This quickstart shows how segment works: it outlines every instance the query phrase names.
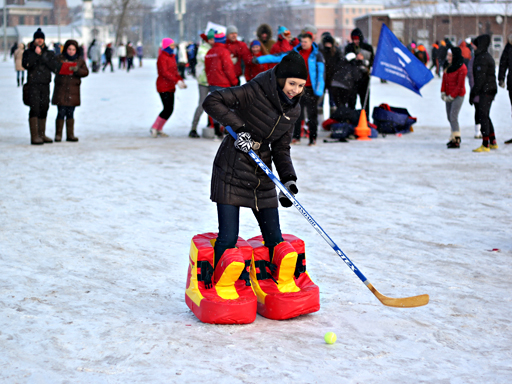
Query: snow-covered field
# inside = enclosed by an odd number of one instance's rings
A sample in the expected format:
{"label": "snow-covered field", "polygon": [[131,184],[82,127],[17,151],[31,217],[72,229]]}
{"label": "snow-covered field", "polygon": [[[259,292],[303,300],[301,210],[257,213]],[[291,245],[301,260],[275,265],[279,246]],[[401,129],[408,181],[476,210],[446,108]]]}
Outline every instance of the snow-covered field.
{"label": "snow-covered field", "polygon": [[[288,321],[272,321],[258,316],[254,324],[221,326],[200,323],[185,305],[184,295],[190,240],[195,234],[216,230],[216,207],[209,199],[210,168],[219,142],[187,138],[197,99],[197,84],[188,78],[189,89],[177,93],[175,113],[165,127],[171,138],[153,140],[147,131],[162,107],[155,89],[155,61],[146,60],[145,67],[126,72],[92,74],[82,82],[82,106],[76,111],[76,132],[80,143],[56,143],[39,147],[29,145],[28,108],[23,106],[12,63],[0,63],[0,383],[187,383],[191,382],[260,383],[510,383],[512,375],[512,147],[502,143],[512,136],[512,122],[507,92],[500,89],[491,113],[501,148],[490,153],[471,153],[481,142],[473,138],[473,112],[466,99],[461,113],[462,149],[446,150],[450,130],[439,94],[440,80],[436,78],[423,89],[423,99],[399,86],[372,81],[371,107],[383,102],[405,107],[418,118],[414,133],[402,137],[390,136],[366,142],[293,146],[292,153],[298,176],[299,201],[370,280],[385,295],[397,297],[428,293],[432,299],[427,306],[413,309],[396,309],[383,306],[294,208],[281,209],[282,229],[306,240],[309,272],[321,290],[321,311]],[[240,235],[247,239],[259,233],[251,211],[243,210]],[[50,107],[47,133],[53,137],[56,107]],[[339,338],[335,345],[324,344],[323,334],[333,330]]]}

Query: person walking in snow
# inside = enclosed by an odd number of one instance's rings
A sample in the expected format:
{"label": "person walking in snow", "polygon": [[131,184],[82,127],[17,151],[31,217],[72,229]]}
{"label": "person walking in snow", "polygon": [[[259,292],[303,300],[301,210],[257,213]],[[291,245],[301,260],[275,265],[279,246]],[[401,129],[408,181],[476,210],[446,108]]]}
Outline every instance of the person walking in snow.
{"label": "person walking in snow", "polygon": [[70,71],[65,73],[61,70],[55,77],[55,85],[52,100],[52,105],[56,105],[58,111],[56,121],[56,125],[55,142],[61,142],[64,123],[66,123],[66,141],[76,142],[80,139],[74,136],[74,112],[76,107],[80,105],[80,92],[81,78],[87,77],[89,73],[85,60],[79,57],[77,40],[69,40],[65,42],[62,54],[57,56],[57,60],[63,64],[63,69],[65,69],[64,63],[72,64],[66,68]]}
{"label": "person walking in snow", "polygon": [[106,67],[107,67],[109,64],[111,68],[111,72],[114,72],[114,69],[112,61],[113,52],[112,45],[113,44],[109,43],[106,48],[104,52],[105,60],[102,70],[104,72]]}
{"label": "person walking in snow", "polygon": [[441,98],[446,104],[446,109],[447,117],[451,127],[451,135],[450,140],[447,144],[447,148],[460,148],[461,139],[460,130],[458,119],[459,114],[464,98],[466,92],[465,87],[465,80],[467,73],[467,69],[460,48],[453,47],[447,51],[447,60],[449,64],[443,74],[441,92]]}
{"label": "person walking in snow", "polygon": [[[318,122],[318,101],[324,92],[324,73],[325,69],[324,62],[324,58],[317,44],[313,42],[313,36],[310,32],[306,32],[301,35],[301,44],[292,49],[301,55],[307,64],[308,72],[308,76],[305,87],[304,94],[301,100],[301,116],[297,121],[294,129],[292,144],[296,144],[300,143],[300,139],[302,127],[302,121],[307,110],[309,130],[309,146],[316,145]],[[279,63],[286,54],[279,55],[267,55],[256,58],[254,60],[260,64],[275,63]]]}
{"label": "person walking in snow", "polygon": [[129,70],[133,68],[134,68],[133,61],[136,54],[136,52],[131,42],[128,42],[126,46],[126,54],[127,68],[127,72],[131,71]]}
{"label": "person walking in snow", "polygon": [[45,43],[45,35],[39,27],[33,37],[33,41],[29,44],[29,48],[23,52],[22,61],[22,65],[27,71],[27,82],[23,89],[23,102],[30,107],[29,116],[29,122],[31,138],[31,144],[36,145],[53,142],[50,138],[45,135],[46,125],[46,121],[50,100],[50,91],[51,73],[58,73],[61,68],[61,63],[57,60],[53,51],[49,50]]}
{"label": "person walking in snow", "polygon": [[356,60],[364,74],[360,81],[357,84],[357,92],[361,105],[364,106],[367,116],[369,116],[370,92],[369,88],[371,68],[373,66],[374,56],[373,47],[364,41],[364,37],[362,32],[358,27],[351,32],[352,42],[345,47],[345,55],[351,52],[356,54]]}
{"label": "person walking in snow", "polygon": [[99,43],[94,38],[88,50],[88,56],[92,63],[92,72],[95,73],[99,72],[100,67],[101,63],[101,52]]}
{"label": "person walking in snow", "polygon": [[202,105],[209,92],[209,86],[205,69],[205,56],[214,44],[215,31],[211,28],[206,35],[202,33],[201,37],[203,41],[199,46],[196,57],[196,70],[199,93],[199,102],[195,112],[192,124],[192,128],[188,136],[194,138],[199,138],[197,131],[197,126],[202,113],[203,113],[203,109]]}
{"label": "person walking in snow", "polygon": [[[505,77],[507,77],[506,85],[508,92],[511,105],[512,105],[512,34],[508,35],[508,40],[500,58],[498,78],[499,85],[501,88],[505,88]],[[505,144],[512,144],[512,139],[508,139],[510,140],[505,141]]]}
{"label": "person walking in snow", "polygon": [[[25,46],[23,43],[19,43],[17,48],[13,54],[14,58],[15,69],[17,76],[17,86],[23,86],[25,69],[23,68],[22,63],[23,54],[25,50]],[[21,76],[21,80],[20,82],[20,78]]]}
{"label": "person walking in snow", "polygon": [[150,131],[152,137],[169,137],[163,131],[163,127],[172,114],[174,109],[174,105],[176,85],[181,88],[187,88],[182,78],[178,73],[175,54],[176,47],[174,41],[170,38],[164,38],[162,41],[162,49],[157,60],[157,66],[158,76],[156,84],[157,90],[163,103],[163,109],[156,119],[151,128]]}
{"label": "person walking in snow", "polygon": [[235,70],[235,74],[238,80],[237,86],[240,84],[240,77],[242,74],[242,60],[246,66],[250,63],[252,59],[252,55],[247,45],[243,42],[238,40],[238,30],[236,26],[231,25],[227,27],[226,34],[226,41],[225,46],[231,54],[232,61],[234,65]]}
{"label": "person walking in snow", "polygon": [[125,69],[126,67],[126,53],[127,55],[126,46],[122,43],[121,42],[117,49],[117,54],[119,62],[118,65],[118,69]]}
{"label": "person walking in snow", "polygon": [[498,149],[494,128],[490,116],[490,112],[491,106],[497,92],[497,88],[495,70],[495,62],[488,50],[491,40],[490,35],[485,34],[477,37],[473,42],[476,47],[473,67],[474,85],[470,93],[469,101],[471,105],[475,104],[477,109],[478,118],[481,126],[482,140],[482,145],[473,150],[475,152],[488,152],[492,149]]}
{"label": "person walking in snow", "polygon": [[[217,204],[219,231],[214,247],[214,270],[219,264],[226,249],[234,248],[238,240],[240,207],[251,208],[261,230],[265,244],[269,250],[270,261],[273,261],[273,250],[283,239],[279,223],[278,198],[274,183],[253,161],[248,153],[252,148],[269,168],[274,164],[282,183],[294,194],[298,192],[296,175],[290,154],[290,145],[294,124],[300,114],[299,101],[308,77],[308,71],[302,56],[293,50],[274,68],[261,74],[251,81],[239,87],[223,89],[212,92],[203,103],[204,110],[211,116],[226,126],[231,126],[238,136],[237,141],[228,134],[222,141],[214,161],[212,174],[210,199]],[[289,207],[293,204],[281,192],[279,200],[284,207]],[[249,280],[243,272],[239,279]]]}
{"label": "person walking in snow", "polygon": [[143,47],[142,42],[139,41],[137,44],[136,49],[136,54],[139,60],[139,67],[142,67],[143,65],[143,61],[144,51]]}
{"label": "person walking in snow", "polygon": [[[226,40],[226,35],[223,33],[216,33],[214,37],[214,45],[208,52],[205,57],[205,69],[210,92],[213,92],[220,89],[238,85],[239,81],[236,75],[230,52],[225,46]],[[222,139],[222,134],[219,121],[214,119],[214,128],[217,139]]]}

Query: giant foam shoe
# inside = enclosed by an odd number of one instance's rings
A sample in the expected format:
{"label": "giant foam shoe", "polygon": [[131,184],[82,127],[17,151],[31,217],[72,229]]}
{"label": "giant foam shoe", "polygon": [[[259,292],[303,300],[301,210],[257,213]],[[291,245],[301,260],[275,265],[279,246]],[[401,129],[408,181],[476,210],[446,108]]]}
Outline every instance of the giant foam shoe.
{"label": "giant foam shoe", "polygon": [[[252,248],[246,241],[239,237],[235,249],[228,249],[222,256],[215,271],[213,271],[214,259],[214,251],[213,247],[217,237],[217,233],[207,233],[194,236],[191,242],[185,299],[188,306],[200,321],[207,323],[220,324],[244,324],[251,323],[256,319],[257,299],[251,286],[248,274],[252,256]],[[212,286],[207,290],[205,285]]]}
{"label": "giant foam shoe", "polygon": [[267,246],[266,248],[260,235],[247,241],[253,248],[253,257],[251,263],[251,279],[258,301],[258,313],[267,318],[277,320],[283,320],[318,311],[320,307],[319,287],[314,284],[306,270],[305,242],[293,235],[283,235],[284,242],[277,245],[274,249],[274,255],[271,265]]}

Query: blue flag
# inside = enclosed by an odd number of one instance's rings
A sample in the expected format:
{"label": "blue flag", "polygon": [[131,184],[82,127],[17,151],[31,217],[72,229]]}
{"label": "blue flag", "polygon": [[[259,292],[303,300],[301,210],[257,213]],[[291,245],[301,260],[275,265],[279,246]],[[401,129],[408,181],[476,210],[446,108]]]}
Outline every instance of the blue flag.
{"label": "blue flag", "polygon": [[372,75],[401,85],[421,95],[420,89],[433,78],[431,71],[405,47],[385,24],[383,24],[381,30],[373,67],[372,71]]}

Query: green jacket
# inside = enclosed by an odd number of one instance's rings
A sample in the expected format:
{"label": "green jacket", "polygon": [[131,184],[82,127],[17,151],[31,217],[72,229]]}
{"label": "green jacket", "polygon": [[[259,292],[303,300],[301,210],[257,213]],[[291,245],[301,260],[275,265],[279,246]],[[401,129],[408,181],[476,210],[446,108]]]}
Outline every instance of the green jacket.
{"label": "green jacket", "polygon": [[207,79],[205,69],[205,57],[207,53],[211,48],[210,44],[206,42],[202,42],[198,49],[197,56],[196,72],[197,80],[199,85],[207,86],[209,85]]}

